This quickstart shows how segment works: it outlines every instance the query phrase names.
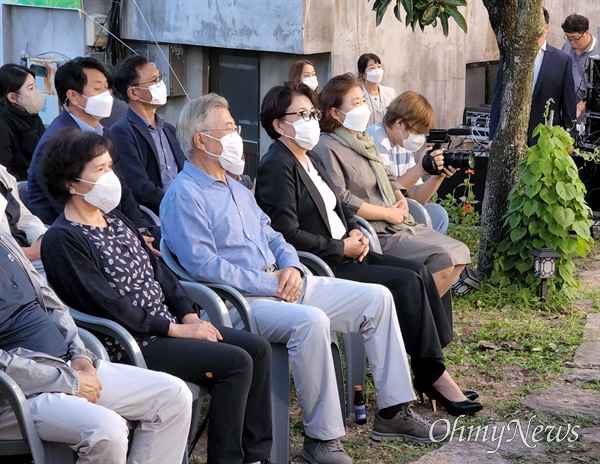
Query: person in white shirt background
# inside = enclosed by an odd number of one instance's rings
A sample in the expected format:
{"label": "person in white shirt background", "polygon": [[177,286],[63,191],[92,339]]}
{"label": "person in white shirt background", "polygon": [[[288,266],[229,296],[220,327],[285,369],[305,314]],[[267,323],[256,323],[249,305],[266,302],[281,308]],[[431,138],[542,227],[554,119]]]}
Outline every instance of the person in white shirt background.
{"label": "person in white shirt background", "polygon": [[432,228],[438,232],[445,234],[447,230],[449,221],[448,214],[443,206],[429,201],[437,191],[444,180],[452,176],[458,170],[450,166],[443,168],[444,160],[442,150],[437,150],[430,153],[434,158],[438,167],[442,171],[440,175],[432,175],[424,182],[421,177],[427,174],[420,160],[416,163],[414,154],[422,148],[426,140],[426,134],[435,126],[433,110],[429,102],[421,95],[413,91],[407,91],[397,97],[390,103],[384,116],[382,122],[369,126],[366,130],[374,139],[378,151],[382,158],[387,169],[393,173],[401,184],[407,189],[407,196],[414,199],[423,205],[429,214],[432,222]]}
{"label": "person in white shirt background", "polygon": [[371,110],[371,116],[368,123],[370,125],[381,122],[385,113],[387,107],[396,96],[397,94],[393,88],[380,85],[381,81],[383,80],[384,72],[380,58],[376,55],[371,53],[367,53],[360,56],[357,64],[359,80],[368,105]]}

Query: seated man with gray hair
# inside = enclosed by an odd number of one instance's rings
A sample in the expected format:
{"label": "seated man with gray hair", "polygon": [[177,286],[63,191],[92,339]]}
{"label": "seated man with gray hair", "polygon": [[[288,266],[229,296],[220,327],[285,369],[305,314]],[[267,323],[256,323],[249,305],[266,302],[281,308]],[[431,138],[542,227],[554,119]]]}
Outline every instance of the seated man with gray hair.
{"label": "seated man with gray hair", "polygon": [[[85,348],[67,308],[56,296],[37,272],[11,236],[0,230],[0,366],[17,384],[26,396],[38,435],[43,441],[65,443],[78,455],[77,463],[182,463],[191,417],[192,394],[183,381],[167,374],[99,360]],[[0,401],[0,439],[8,440],[21,438],[15,414]],[[128,456],[128,429],[126,420],[138,421]]]}
{"label": "seated man with gray hair", "polygon": [[305,439],[302,455],[309,463],[352,463],[339,439],[345,433],[331,351],[330,331],[361,333],[372,370],[380,410],[376,417],[373,439],[403,437],[420,443],[445,436],[446,426],[433,427],[414,412],[408,403],[415,399],[405,350],[391,293],[383,286],[323,277],[305,276],[295,249],[285,241],[282,235],[271,228],[268,216],[261,211],[249,190],[225,175],[242,163],[243,145],[238,128],[228,109],[227,100],[215,94],[210,94],[189,102],[179,116],[177,137],[188,160],[167,191],[160,206],[163,237],[168,247],[191,276],[198,281],[229,284],[248,297],[261,336],[273,343],[285,343],[288,349],[298,400],[304,414]]}

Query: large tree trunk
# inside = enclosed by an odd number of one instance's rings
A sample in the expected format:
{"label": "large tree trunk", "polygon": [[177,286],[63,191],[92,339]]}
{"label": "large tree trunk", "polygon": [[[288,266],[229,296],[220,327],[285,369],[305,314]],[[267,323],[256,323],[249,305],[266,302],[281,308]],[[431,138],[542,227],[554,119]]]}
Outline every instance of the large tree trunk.
{"label": "large tree trunk", "polygon": [[524,155],[527,138],[527,130],[531,105],[534,61],[538,50],[538,40],[543,30],[542,0],[482,0],[488,11],[491,24],[497,39],[504,71],[499,121],[490,152],[482,211],[481,242],[477,268],[486,275],[490,273],[494,253],[503,236],[503,218],[508,209],[508,194],[516,182],[516,176],[513,172],[518,162]]}

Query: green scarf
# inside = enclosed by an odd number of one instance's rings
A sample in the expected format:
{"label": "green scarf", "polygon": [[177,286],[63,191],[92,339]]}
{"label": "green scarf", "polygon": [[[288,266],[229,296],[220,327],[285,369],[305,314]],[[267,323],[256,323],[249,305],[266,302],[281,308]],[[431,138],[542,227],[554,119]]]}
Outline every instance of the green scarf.
{"label": "green scarf", "polygon": [[[377,185],[386,206],[390,207],[397,201],[389,179],[388,174],[382,159],[376,148],[374,139],[366,132],[357,132],[353,134],[341,127],[336,129],[330,135],[333,139],[367,159],[376,177]],[[377,223],[385,229],[392,233],[399,231],[408,229],[413,230],[416,225],[410,213],[404,222],[396,225],[392,225],[384,221],[372,221],[370,222]],[[380,226],[375,229],[381,229]]]}

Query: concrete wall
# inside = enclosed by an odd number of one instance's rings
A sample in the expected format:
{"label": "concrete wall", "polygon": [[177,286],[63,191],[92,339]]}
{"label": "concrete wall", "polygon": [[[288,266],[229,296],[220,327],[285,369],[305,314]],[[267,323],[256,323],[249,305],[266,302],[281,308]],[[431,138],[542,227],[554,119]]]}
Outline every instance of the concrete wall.
{"label": "concrete wall", "polygon": [[[302,0],[257,0],[235,1],[209,0],[162,0],[158,1],[136,0],[140,10],[159,41],[170,43],[178,43],[213,47],[293,53],[303,53],[302,38]],[[152,37],[135,5],[128,1],[123,3],[123,18],[129,18],[123,21],[123,36],[128,39],[152,41]]]}
{"label": "concrete wall", "polygon": [[[0,37],[0,49],[2,53],[0,59],[1,63],[19,62],[20,53],[29,41],[29,56],[33,56],[49,51],[59,52],[71,58],[82,55],[88,52],[85,42],[85,29],[84,16],[75,10],[58,9],[7,5],[1,5],[0,22],[2,26]],[[89,14],[99,13],[107,14],[110,8],[110,0],[96,0],[85,3],[85,11]]]}

